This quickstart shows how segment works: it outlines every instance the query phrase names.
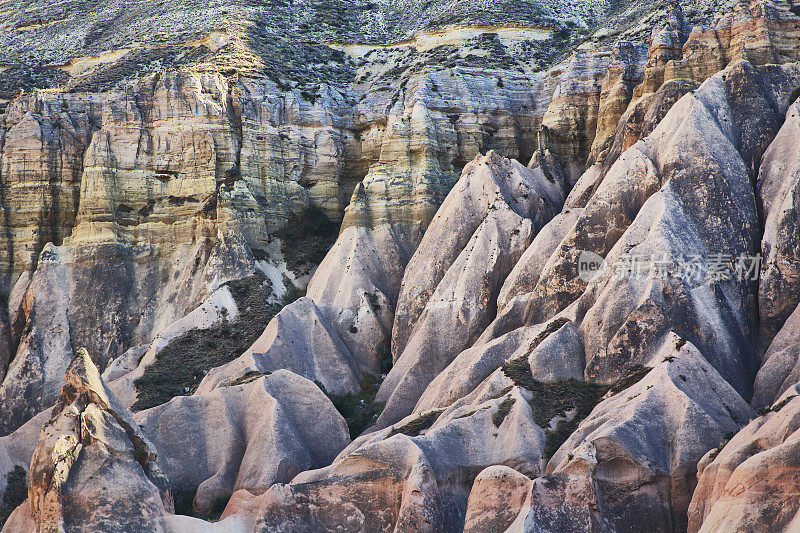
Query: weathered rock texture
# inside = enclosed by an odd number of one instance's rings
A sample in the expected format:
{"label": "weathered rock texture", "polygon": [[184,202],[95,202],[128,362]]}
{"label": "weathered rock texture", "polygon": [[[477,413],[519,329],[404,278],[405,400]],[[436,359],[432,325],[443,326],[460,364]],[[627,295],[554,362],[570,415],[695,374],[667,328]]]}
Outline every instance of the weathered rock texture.
{"label": "weathered rock texture", "polygon": [[800,108],[796,102],[787,112],[786,120],[778,134],[765,153],[760,168],[758,189],[764,220],[764,235],[762,241],[763,264],[759,289],[760,314],[762,318],[762,328],[768,340],[772,339],[782,327],[800,301],[797,295],[800,284],[800,240],[798,236],[798,219],[800,175],[800,164],[796,150],[796,136],[800,128]]}
{"label": "weathered rock texture", "polygon": [[689,512],[689,531],[755,531],[759,530],[792,531],[799,525],[797,489],[800,469],[797,458],[800,423],[798,393],[796,385],[789,390],[763,415],[704,457],[698,466],[698,483]]}
{"label": "weathered rock texture", "polygon": [[735,432],[752,417],[752,410],[688,342],[678,349],[676,343],[679,338],[672,335],[651,363],[654,367],[641,381],[598,405],[548,462],[546,477],[535,481],[525,527],[543,531],[568,531],[591,530],[594,524],[601,523],[613,530],[681,531],[686,528],[687,512],[694,488],[697,463],[703,455],[729,432]]}
{"label": "weathered rock texture", "polygon": [[[797,148],[800,83],[800,2],[622,1],[457,2],[193,2],[105,2],[84,6],[37,0],[0,13],[0,40],[10,59],[0,74],[0,446],[0,467],[7,469],[32,455],[29,499],[9,519],[15,530],[52,529],[81,520],[87,528],[219,531],[657,531],[790,530],[799,528],[797,502],[798,287]],[[136,383],[176,341],[218,330],[249,312],[226,287],[253,276],[270,306],[304,286],[306,295],[256,321],[249,336],[174,399],[136,414],[141,430],[123,408],[137,401]],[[297,266],[304,240],[291,225],[315,212],[340,229],[324,260]],[[202,513],[233,493],[220,524],[173,515],[166,479]],[[588,277],[577,268],[586,251],[607,265],[600,276]],[[30,435],[55,404],[34,454]],[[761,269],[747,258],[761,253]]]}
{"label": "weathered rock texture", "polygon": [[176,398],[166,404],[136,413],[134,418],[158,449],[159,461],[175,494],[195,492],[193,506],[199,513],[208,513],[216,501],[229,497],[234,491],[242,489],[254,494],[260,494],[277,482],[288,482],[302,471],[328,465],[350,441],[344,420],[329,401],[313,383],[285,370],[281,370],[265,377],[257,377],[249,382],[220,389],[204,394]]}
{"label": "weathered rock texture", "polygon": [[564,198],[565,184],[545,175],[541,168],[528,169],[519,164],[500,158],[492,152],[466,166],[461,178],[442,205],[407,268],[398,304],[398,313],[394,328],[393,346],[398,356],[378,395],[378,400],[387,402],[378,424],[390,424],[408,414],[431,378],[443,370],[457,354],[472,344],[496,314],[497,296],[503,281],[537,232],[559,211]]}
{"label": "weathered rock texture", "polygon": [[[475,475],[490,464],[504,464],[534,476],[542,472],[541,451],[545,435],[534,422],[523,391],[516,389],[499,398],[484,397],[472,404],[444,412],[432,411],[422,418],[408,417],[394,426],[357,440],[327,469],[302,473],[288,485],[277,485],[256,499],[247,493],[235,494],[225,512],[226,516],[239,512],[255,514],[258,518],[256,529],[262,531],[319,530],[347,522],[357,530],[377,531],[396,527],[406,530],[453,530],[463,521],[469,488]],[[496,414],[501,404],[513,402],[501,417]],[[313,512],[299,500],[309,501],[323,512]]]}
{"label": "weathered rock texture", "polygon": [[174,509],[169,483],[156,461],[155,449],[133,420],[129,412],[122,407],[104,383],[85,349],[77,351],[66,372],[64,388],[50,419],[42,428],[38,444],[31,463],[29,494],[31,514],[40,532],[68,530],[83,531],[157,531],[153,520]]}

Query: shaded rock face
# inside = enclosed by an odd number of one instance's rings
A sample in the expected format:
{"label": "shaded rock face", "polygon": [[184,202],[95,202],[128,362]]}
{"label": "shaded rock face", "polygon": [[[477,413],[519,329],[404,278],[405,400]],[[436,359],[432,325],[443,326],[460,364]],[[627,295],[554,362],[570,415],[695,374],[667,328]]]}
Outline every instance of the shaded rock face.
{"label": "shaded rock face", "polygon": [[798,260],[800,245],[798,240],[797,221],[798,199],[797,195],[798,181],[798,163],[795,151],[790,149],[800,124],[800,108],[796,101],[786,114],[786,120],[775,139],[764,154],[758,178],[759,194],[764,219],[764,236],[762,240],[762,281],[759,287],[759,308],[764,333],[769,341],[776,335],[800,301],[796,296],[800,275]]}
{"label": "shaded rock face", "polygon": [[31,514],[39,531],[59,531],[63,529],[81,531],[157,531],[153,521],[158,517],[173,510],[173,501],[169,483],[156,461],[155,449],[125,409],[120,405],[101,379],[86,350],[77,351],[66,372],[64,388],[50,419],[42,428],[38,444],[31,463],[29,494]]}
{"label": "shaded rock face", "polygon": [[[21,298],[20,309],[15,320],[27,324],[15,356],[12,360],[0,389],[0,395],[4,408],[1,417],[3,433],[7,433],[17,428],[39,411],[55,403],[64,375],[73,355],[70,339],[70,325],[67,313],[69,299],[65,268],[56,253],[51,253],[44,258]],[[48,248],[55,252],[53,245]]]}
{"label": "shaded rock face", "polygon": [[6,476],[18,466],[27,471],[30,465],[32,456],[37,445],[40,431],[44,423],[50,419],[50,412],[46,410],[41,412],[11,434],[0,438],[0,476],[0,501],[4,501],[5,493],[8,487],[8,480]]}
{"label": "shaded rock face", "polygon": [[12,334],[10,321],[5,306],[1,306],[0,311],[0,383],[4,377],[13,356]]}
{"label": "shaded rock face", "polygon": [[788,319],[780,331],[775,337],[764,355],[762,365],[756,377],[752,402],[755,407],[760,408],[766,407],[777,401],[784,392],[800,381],[800,373],[798,352],[800,329],[800,314],[796,310]]}

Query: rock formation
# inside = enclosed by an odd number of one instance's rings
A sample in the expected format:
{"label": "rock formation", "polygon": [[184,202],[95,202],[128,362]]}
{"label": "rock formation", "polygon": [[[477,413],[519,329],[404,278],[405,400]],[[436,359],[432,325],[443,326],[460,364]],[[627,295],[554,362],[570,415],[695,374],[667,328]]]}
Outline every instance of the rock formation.
{"label": "rock formation", "polygon": [[173,501],[169,483],[156,461],[155,449],[125,409],[121,406],[102,380],[85,349],[79,349],[66,371],[64,388],[53,410],[50,420],[44,424],[31,463],[29,495],[31,515],[39,532],[67,530],[120,531],[157,531],[153,524],[154,519],[173,510]]}
{"label": "rock formation", "polygon": [[[358,530],[384,530],[393,526],[411,530],[447,530],[462,521],[472,475],[491,464],[505,464],[534,476],[542,472],[541,452],[545,435],[533,421],[524,391],[514,389],[498,398],[484,397],[469,405],[443,412],[431,411],[421,416],[410,416],[394,426],[356,440],[329,468],[302,473],[287,485],[276,485],[253,501],[248,493],[235,494],[224,515],[236,514],[241,507],[243,513],[255,513],[258,517],[257,530],[313,530],[345,523]],[[301,499],[326,511],[310,513],[308,505],[300,504]]]}
{"label": "rock formation", "polygon": [[346,424],[331,403],[313,383],[285,370],[281,370],[264,377],[256,375],[251,380],[203,394],[176,398],[165,404],[135,414],[134,419],[158,449],[159,461],[177,498],[182,494],[193,494],[193,508],[200,513],[208,513],[216,501],[228,498],[234,491],[242,489],[255,494],[263,492],[277,482],[288,482],[302,471],[327,466],[349,442]]}
{"label": "rock formation", "polygon": [[689,512],[689,531],[762,530],[766,529],[790,531],[797,527],[798,502],[796,496],[797,481],[800,470],[797,463],[798,429],[798,388],[792,387],[767,409],[766,413],[752,422],[736,435],[728,435],[728,439],[706,455],[698,464],[698,483]]}
{"label": "rock formation", "polygon": [[[488,8],[480,1],[266,2],[97,2],[89,6],[38,0],[0,12],[0,40],[9,58],[0,68],[0,512],[7,531],[640,531],[797,530],[798,526],[796,423],[800,390],[800,268],[797,208],[800,60],[800,2],[793,0],[501,1]],[[26,470],[29,499],[15,498]]]}
{"label": "rock formation", "polygon": [[378,400],[387,402],[378,424],[390,424],[408,414],[432,376],[438,374],[456,355],[474,342],[496,313],[496,299],[503,281],[539,229],[555,215],[563,202],[565,182],[560,183],[545,175],[541,168],[529,169],[498,157],[493,151],[465,167],[462,177],[445,200],[408,265],[398,304],[398,318],[395,322],[393,343],[398,356],[378,395]]}

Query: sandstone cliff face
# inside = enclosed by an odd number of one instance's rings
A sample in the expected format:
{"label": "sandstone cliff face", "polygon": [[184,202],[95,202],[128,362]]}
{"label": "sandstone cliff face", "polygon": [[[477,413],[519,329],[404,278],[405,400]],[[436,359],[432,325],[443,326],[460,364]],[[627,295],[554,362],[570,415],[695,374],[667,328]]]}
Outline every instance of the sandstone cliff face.
{"label": "sandstone cliff face", "polygon": [[[0,397],[0,475],[31,458],[30,497],[8,521],[15,532],[76,522],[170,531],[308,531],[324,529],[438,531],[791,530],[797,523],[792,416],[798,391],[796,151],[800,6],[795,1],[709,2],[502,2],[489,11],[475,3],[387,2],[212,3],[206,6],[106,2],[75,17],[57,4],[41,0],[4,16],[0,39],[14,54],[0,85]],[[204,339],[190,350],[199,354],[244,316],[253,334],[212,365],[203,366],[177,398],[130,416],[126,410],[142,398],[137,383],[187,339]],[[291,226],[308,213],[324,213],[340,230],[320,265],[292,261],[302,242]],[[174,515],[166,480],[202,514],[233,493],[220,524]],[[267,320],[231,292],[241,280],[257,280],[259,302],[275,307]],[[577,267],[586,251],[605,261],[606,275],[588,278]],[[20,45],[22,36],[55,36],[58,47]],[[680,276],[693,257],[721,262],[725,275],[704,264]],[[763,263],[737,276],[742,260],[760,253]],[[56,403],[36,450],[31,438]],[[62,463],[51,452],[68,441],[72,454]],[[668,273],[652,276],[652,260],[660,260]],[[108,506],[90,503],[107,489]],[[298,288],[306,295],[279,309]],[[107,469],[86,474],[99,460]]]}

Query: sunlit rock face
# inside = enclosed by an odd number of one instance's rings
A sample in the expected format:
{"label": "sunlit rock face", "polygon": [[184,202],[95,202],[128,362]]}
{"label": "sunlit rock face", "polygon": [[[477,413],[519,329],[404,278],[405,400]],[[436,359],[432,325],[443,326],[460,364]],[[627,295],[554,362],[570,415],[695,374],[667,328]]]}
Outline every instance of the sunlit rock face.
{"label": "sunlit rock face", "polygon": [[155,448],[106,386],[85,349],[77,351],[66,372],[64,388],[53,410],[51,418],[43,425],[31,465],[29,495],[31,514],[38,531],[56,531],[75,528],[89,528],[99,531],[159,531],[154,524],[155,519],[174,511],[170,484],[157,462]]}
{"label": "sunlit rock face", "polygon": [[798,388],[795,384],[761,415],[735,435],[728,435],[723,443],[703,457],[698,466],[698,483],[689,510],[688,531],[738,530],[774,528],[778,530],[791,530],[798,525],[798,506],[793,494],[800,471],[795,458],[798,446]]}

